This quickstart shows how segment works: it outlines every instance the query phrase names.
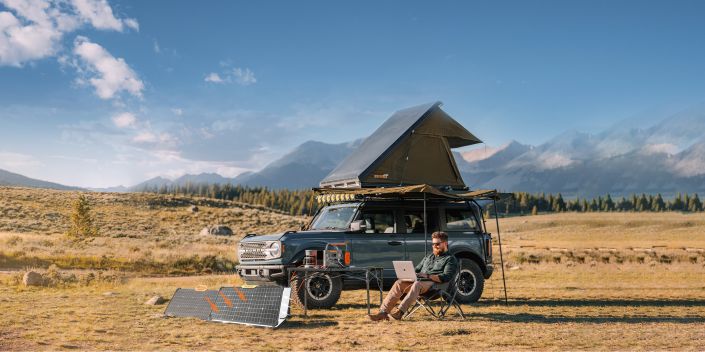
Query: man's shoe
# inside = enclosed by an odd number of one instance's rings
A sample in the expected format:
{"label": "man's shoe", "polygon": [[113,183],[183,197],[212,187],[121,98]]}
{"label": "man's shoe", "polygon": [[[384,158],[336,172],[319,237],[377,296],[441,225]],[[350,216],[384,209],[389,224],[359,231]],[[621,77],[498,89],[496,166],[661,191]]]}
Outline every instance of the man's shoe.
{"label": "man's shoe", "polygon": [[372,321],[378,321],[385,320],[389,320],[388,314],[385,312],[380,311],[379,313],[371,315],[368,315],[368,318]]}
{"label": "man's shoe", "polygon": [[391,313],[390,315],[393,319],[398,320],[402,320],[403,316],[404,316],[404,312],[397,308],[395,308]]}

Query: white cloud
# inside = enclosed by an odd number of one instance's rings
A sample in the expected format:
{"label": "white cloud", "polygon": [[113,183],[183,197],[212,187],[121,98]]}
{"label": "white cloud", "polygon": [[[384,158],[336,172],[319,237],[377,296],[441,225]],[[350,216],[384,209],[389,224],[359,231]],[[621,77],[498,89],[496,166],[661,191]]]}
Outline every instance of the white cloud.
{"label": "white cloud", "polygon": [[127,27],[132,29],[136,31],[139,31],[139,24],[137,20],[130,18],[126,19],[125,18],[124,22]]}
{"label": "white cloud", "polygon": [[154,171],[147,172],[146,177],[149,178],[160,176],[171,179],[175,179],[186,174],[198,174],[206,172],[214,172],[225,177],[234,177],[244,172],[251,171],[255,169],[242,167],[238,166],[231,162],[207,161],[184,158],[180,152],[172,151],[157,150],[148,154],[152,159],[148,161],[143,161],[143,165],[146,164]]}
{"label": "white cloud", "polygon": [[537,159],[539,165],[536,165],[541,169],[554,169],[569,166],[575,162],[567,156],[557,153],[552,153],[548,152],[540,155]]}
{"label": "white cloud", "polygon": [[124,112],[116,115],[111,118],[113,122],[116,127],[121,128],[135,127],[137,122],[137,119],[134,114],[128,112]]}
{"label": "white cloud", "polygon": [[143,143],[154,143],[158,141],[158,140],[157,136],[153,133],[149,131],[143,131],[138,134],[132,139],[134,142]]}
{"label": "white cloud", "polygon": [[135,19],[119,19],[114,16],[111,8],[106,0],[75,0],[71,2],[66,0],[0,0],[0,4],[4,5],[9,11],[0,11],[0,65],[14,66],[19,67],[28,62],[54,56],[61,48],[62,39],[64,35],[77,29],[82,25],[87,23],[97,29],[123,31],[125,26],[137,30],[139,25]]}
{"label": "white cloud", "polygon": [[232,74],[238,84],[246,86],[257,82],[253,72],[248,68],[243,69],[239,68],[232,69]]}
{"label": "white cloud", "polygon": [[98,29],[107,30],[113,30],[122,32],[126,26],[135,30],[139,30],[139,26],[136,20],[130,19],[121,20],[115,17],[111,7],[106,0],[72,0],[72,3],[78,14],[84,21],[91,23],[92,26]]}
{"label": "white cloud", "polygon": [[670,143],[661,143],[657,144],[649,144],[643,147],[643,152],[648,155],[653,154],[663,154],[672,155],[678,153],[678,146]]}
{"label": "white cloud", "polygon": [[[204,80],[211,83],[230,83],[234,82],[240,85],[245,86],[255,84],[257,80],[253,72],[248,68],[243,68],[235,67],[237,68],[227,69],[221,73],[212,72],[207,75]],[[229,64],[227,63],[221,62],[221,66]]]}
{"label": "white cloud", "polygon": [[0,167],[16,172],[21,170],[17,169],[35,166],[39,166],[40,162],[32,156],[24,154],[16,153],[12,152],[0,151]]}
{"label": "white cloud", "polygon": [[177,141],[175,137],[170,134],[166,132],[156,133],[149,130],[145,130],[140,132],[132,138],[132,141],[136,143],[150,146],[154,146],[167,149],[172,148],[176,145]]}
{"label": "white cloud", "polygon": [[158,42],[155,39],[153,42],[153,48],[154,52],[158,54],[161,53],[161,49]]}
{"label": "white cloud", "polygon": [[0,12],[0,65],[20,66],[25,62],[40,59],[53,55],[57,50],[58,42],[61,37],[61,33],[56,30],[51,26],[37,24],[23,25],[21,21],[10,12]]}
{"label": "white cloud", "polygon": [[75,40],[73,53],[79,58],[82,64],[79,68],[79,72],[83,72],[89,77],[88,81],[95,89],[97,95],[103,99],[111,99],[117,94],[124,91],[136,97],[142,97],[142,92],[144,88],[144,84],[122,58],[116,58],[101,46],[95,43],[91,42],[85,37],[80,36]]}
{"label": "white cloud", "polygon": [[178,116],[184,115],[183,114],[183,110],[180,108],[173,108],[172,107],[171,112],[174,114]]}
{"label": "white cloud", "polygon": [[224,83],[224,81],[220,76],[219,74],[212,72],[206,76],[204,80],[207,82],[216,83]]}

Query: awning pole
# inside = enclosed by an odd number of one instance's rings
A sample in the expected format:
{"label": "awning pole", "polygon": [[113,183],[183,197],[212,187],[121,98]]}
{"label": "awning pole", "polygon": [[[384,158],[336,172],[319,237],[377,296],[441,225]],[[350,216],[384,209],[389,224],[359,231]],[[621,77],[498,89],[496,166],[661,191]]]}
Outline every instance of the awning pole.
{"label": "awning pole", "polygon": [[427,221],[426,200],[426,193],[423,193],[423,210],[424,222],[423,220],[424,226],[424,257],[428,256],[427,255]]}
{"label": "awning pole", "polygon": [[500,252],[500,259],[502,271],[503,286],[504,290],[505,301],[505,305],[508,305],[508,301],[506,285],[504,265],[503,259],[503,255],[501,237],[499,223],[498,219],[498,215],[496,199],[494,197],[493,199],[493,204],[495,215],[497,230],[498,239]]}

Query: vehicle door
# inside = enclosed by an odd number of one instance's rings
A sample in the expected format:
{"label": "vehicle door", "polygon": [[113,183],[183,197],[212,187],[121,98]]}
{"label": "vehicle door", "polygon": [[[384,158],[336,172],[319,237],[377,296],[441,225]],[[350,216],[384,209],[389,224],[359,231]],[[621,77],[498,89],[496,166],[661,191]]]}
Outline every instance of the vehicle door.
{"label": "vehicle door", "polygon": [[393,266],[392,261],[397,260],[403,260],[404,256],[404,235],[398,232],[395,211],[390,209],[376,209],[362,208],[355,220],[364,220],[367,228],[363,233],[353,233],[348,235],[348,239],[352,242],[352,246],[351,265],[359,267],[380,267],[384,268],[384,274],[385,278],[392,278],[396,277]]}
{"label": "vehicle door", "polygon": [[412,261],[416,265],[420,263],[426,253],[432,253],[431,238],[432,233],[438,230],[438,209],[434,207],[428,207],[426,211],[426,218],[428,223],[426,235],[424,233],[424,213],[423,208],[407,208],[403,210],[404,225],[406,249],[405,258]]}

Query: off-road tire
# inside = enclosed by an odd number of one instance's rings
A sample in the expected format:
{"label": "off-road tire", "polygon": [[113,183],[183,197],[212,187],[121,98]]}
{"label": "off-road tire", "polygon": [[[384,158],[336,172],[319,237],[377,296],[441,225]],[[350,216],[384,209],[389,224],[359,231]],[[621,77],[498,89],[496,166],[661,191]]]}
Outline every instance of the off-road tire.
{"label": "off-road tire", "polygon": [[482,271],[477,263],[471,259],[461,258],[459,260],[459,272],[461,276],[456,287],[457,292],[456,296],[456,300],[461,303],[476,303],[480,298],[484,288],[484,277]]}
{"label": "off-road tire", "polygon": [[304,281],[304,273],[295,273],[292,278],[290,285],[291,285],[293,299],[298,306],[303,307],[305,301],[304,294],[308,294],[307,301],[308,308],[331,308],[336,304],[340,297],[342,289],[342,280],[338,277],[333,277],[328,273],[308,273],[309,286],[305,288]]}

